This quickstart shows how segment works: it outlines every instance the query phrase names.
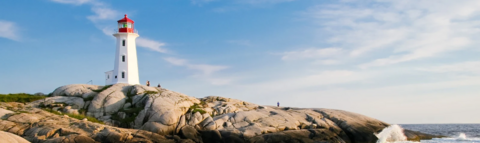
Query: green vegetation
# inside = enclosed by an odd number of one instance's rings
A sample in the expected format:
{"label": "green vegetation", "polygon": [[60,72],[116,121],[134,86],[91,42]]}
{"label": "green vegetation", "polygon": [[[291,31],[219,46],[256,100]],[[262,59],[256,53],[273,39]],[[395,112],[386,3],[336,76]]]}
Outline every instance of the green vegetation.
{"label": "green vegetation", "polygon": [[91,96],[84,98],[84,101],[92,101],[93,100],[95,96]]}
{"label": "green vegetation", "polygon": [[64,113],[62,114],[61,112],[55,111],[51,109],[47,108],[41,108],[44,110],[51,113],[58,115],[67,115],[67,116],[81,120],[84,120],[82,119],[87,118],[88,121],[97,123],[104,124],[103,122],[96,119],[96,118],[80,114],[77,115],[73,114]]}
{"label": "green vegetation", "polygon": [[195,109],[191,112],[194,114],[197,112],[201,112],[199,113],[204,114],[207,112],[202,109]]}
{"label": "green vegetation", "polygon": [[154,91],[145,91],[142,93],[150,95],[154,94],[158,94],[160,92]]}
{"label": "green vegetation", "polygon": [[17,111],[20,113],[30,113],[27,111]]}
{"label": "green vegetation", "polygon": [[216,100],[219,101],[227,102],[224,98],[218,97],[217,96]]}
{"label": "green vegetation", "polygon": [[[112,114],[111,119],[119,122],[119,125],[116,126],[128,128],[131,126],[130,123],[134,122],[139,113],[145,108],[135,108],[125,109],[121,108],[117,113]],[[120,112],[124,112],[126,115],[124,119],[120,118],[121,117],[117,114]]]}
{"label": "green vegetation", "polygon": [[201,108],[199,104],[195,103],[193,104],[195,105],[190,106],[189,110],[191,110],[191,111],[198,108]]}
{"label": "green vegetation", "polygon": [[136,95],[132,93],[133,87],[131,88],[129,88],[126,93],[127,99],[126,98],[126,103],[129,103],[133,104],[132,101],[133,103],[132,97]]}
{"label": "green vegetation", "polygon": [[18,102],[25,103],[34,101],[46,98],[46,96],[38,96],[30,94],[24,93],[16,93],[14,94],[0,94],[0,102]]}
{"label": "green vegetation", "polygon": [[203,114],[207,112],[205,111],[202,109],[201,110],[202,106],[201,108],[200,105],[196,103],[193,104],[195,105],[192,105],[189,109],[189,111],[193,113],[193,114],[197,112],[201,112],[199,113]]}
{"label": "green vegetation", "polygon": [[107,85],[105,86],[100,89],[96,90],[93,90],[91,91],[99,93],[111,87],[113,85]]}

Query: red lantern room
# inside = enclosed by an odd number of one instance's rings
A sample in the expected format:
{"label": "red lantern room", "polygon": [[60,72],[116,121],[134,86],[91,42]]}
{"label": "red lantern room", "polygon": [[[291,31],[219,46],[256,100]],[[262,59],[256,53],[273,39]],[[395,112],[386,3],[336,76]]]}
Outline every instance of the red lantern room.
{"label": "red lantern room", "polygon": [[118,25],[119,31],[117,32],[133,33],[134,33],[134,21],[128,18],[127,19],[127,14],[125,14],[125,17],[123,19],[119,20],[118,21]]}

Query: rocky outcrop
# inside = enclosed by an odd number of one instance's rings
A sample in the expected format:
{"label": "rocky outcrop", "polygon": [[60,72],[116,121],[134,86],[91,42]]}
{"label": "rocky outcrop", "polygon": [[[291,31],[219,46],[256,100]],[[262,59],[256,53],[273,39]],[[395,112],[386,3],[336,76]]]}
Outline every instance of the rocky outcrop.
{"label": "rocky outcrop", "polygon": [[[0,123],[0,130],[7,131],[24,137],[33,142],[79,142],[169,142],[261,142],[324,142],[367,143],[376,142],[377,138],[374,134],[379,132],[390,124],[355,113],[339,110],[318,108],[313,109],[266,106],[261,106],[240,100],[216,96],[210,96],[198,99],[176,92],[165,89],[140,85],[115,84],[110,86],[76,85],[69,85],[60,87],[55,90],[52,97],[33,102],[25,106],[12,108],[15,112],[0,109],[0,115],[4,114]],[[105,125],[74,119],[67,117],[76,114],[91,116],[103,121]],[[407,132],[409,138],[431,138],[434,136],[413,132]],[[45,108],[49,110],[63,112],[64,116],[54,115],[35,107]]]}
{"label": "rocky outcrop", "polygon": [[3,143],[30,143],[30,142],[19,136],[8,132],[0,131],[0,141]]}

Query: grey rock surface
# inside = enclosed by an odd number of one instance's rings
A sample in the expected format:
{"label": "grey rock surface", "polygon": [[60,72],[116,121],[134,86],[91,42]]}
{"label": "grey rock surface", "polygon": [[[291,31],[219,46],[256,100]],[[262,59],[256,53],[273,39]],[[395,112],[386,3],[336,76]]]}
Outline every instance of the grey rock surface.
{"label": "grey rock surface", "polygon": [[[240,100],[216,96],[210,96],[202,98],[196,98],[162,88],[139,85],[116,84],[109,86],[98,86],[77,84],[59,87],[53,93],[52,97],[30,103],[24,107],[16,107],[11,109],[26,110],[28,106],[28,113],[4,110],[7,105],[0,105],[0,115],[6,116],[0,122],[0,129],[14,134],[21,135],[28,140],[34,142],[73,142],[77,141],[88,142],[223,142],[312,142],[369,143],[376,142],[377,138],[374,134],[379,132],[390,124],[359,114],[340,110],[317,108],[298,108],[267,106],[261,106]],[[94,117],[106,124],[92,123],[88,121],[73,119],[66,115],[55,115],[33,107],[49,108],[71,114],[81,114]],[[434,136],[413,132],[407,132],[409,138],[430,138]]]}

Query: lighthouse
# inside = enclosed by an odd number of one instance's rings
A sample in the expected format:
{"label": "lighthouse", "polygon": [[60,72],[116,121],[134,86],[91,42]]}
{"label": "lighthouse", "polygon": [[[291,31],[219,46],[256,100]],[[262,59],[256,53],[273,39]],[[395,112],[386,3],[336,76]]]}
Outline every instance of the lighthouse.
{"label": "lighthouse", "polygon": [[105,72],[106,77],[106,85],[109,85],[119,83],[125,83],[133,85],[134,84],[139,84],[139,78],[137,57],[136,48],[136,44],[135,40],[139,36],[134,27],[134,21],[128,18],[126,14],[124,18],[117,21],[118,23],[118,31],[112,36],[116,37],[116,48],[114,65],[114,69],[110,71]]}

